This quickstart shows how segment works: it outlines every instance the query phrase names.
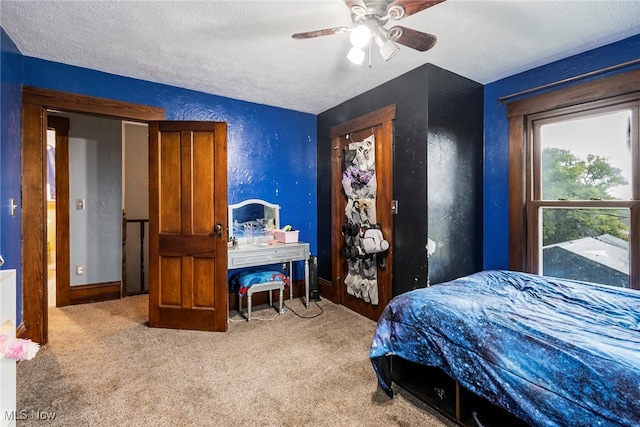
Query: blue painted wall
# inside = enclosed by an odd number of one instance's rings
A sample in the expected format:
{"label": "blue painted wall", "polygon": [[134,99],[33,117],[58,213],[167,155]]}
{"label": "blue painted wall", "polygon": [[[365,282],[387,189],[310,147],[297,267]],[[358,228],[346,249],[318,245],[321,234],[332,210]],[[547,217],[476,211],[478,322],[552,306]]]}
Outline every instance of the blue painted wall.
{"label": "blue painted wall", "polygon": [[24,57],[24,85],[113,99],[165,108],[167,120],[206,120],[228,122],[228,203],[235,203],[248,198],[261,198],[281,206],[281,222],[300,230],[300,239],[311,243],[312,252],[315,252],[316,201],[316,119],[314,115],[217,96],[175,87],[138,80],[28,57]]}
{"label": "blue painted wall", "polygon": [[[485,170],[484,179],[484,269],[508,268],[509,259],[508,244],[508,122],[506,116],[506,104],[502,105],[498,102],[498,98],[535,87],[626,62],[640,58],[640,34],[627,39],[506,78],[485,86],[484,107]],[[580,81],[580,83],[640,68],[640,64],[630,67]],[[556,88],[571,86],[567,84]]]}
{"label": "blue painted wall", "polygon": [[[16,269],[16,283],[21,283],[21,228],[22,216],[19,208],[14,216],[10,215],[9,199],[13,198],[20,206],[21,186],[21,85],[23,77],[23,58],[15,45],[2,28],[0,28],[0,62],[1,66],[0,83],[0,253],[5,258],[5,263],[2,269]],[[17,286],[17,323],[21,323],[22,315],[21,311],[22,291],[21,286]]]}
{"label": "blue painted wall", "polygon": [[[2,29],[2,170],[3,188],[6,181],[11,191],[2,193],[2,250],[5,251],[5,239],[15,252],[11,257],[13,268],[20,268],[20,231],[21,217],[6,218],[6,199],[12,191],[20,195],[21,93],[19,84],[130,102],[166,108],[166,120],[206,120],[228,122],[228,203],[235,203],[248,198],[259,198],[281,205],[281,224],[290,224],[300,231],[299,240],[310,243],[311,252],[315,255],[317,246],[316,169],[316,116],[309,114],[232,99],[179,88],[23,56]],[[299,278],[302,274],[302,264],[298,263],[295,274]],[[4,169],[10,158],[10,167]],[[8,48],[5,54],[5,39]]]}

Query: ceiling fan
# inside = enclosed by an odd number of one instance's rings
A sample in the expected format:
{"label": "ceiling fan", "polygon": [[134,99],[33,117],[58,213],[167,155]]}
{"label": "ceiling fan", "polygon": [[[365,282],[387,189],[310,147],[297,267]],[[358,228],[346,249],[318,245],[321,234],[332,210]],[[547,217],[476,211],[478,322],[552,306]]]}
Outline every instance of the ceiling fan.
{"label": "ceiling fan", "polygon": [[347,56],[349,60],[359,65],[363,62],[366,55],[364,49],[368,47],[370,52],[372,38],[376,43],[385,62],[391,59],[399,50],[397,43],[422,52],[429,50],[434,46],[437,40],[437,36],[397,25],[386,30],[385,26],[389,20],[397,21],[443,2],[444,0],[429,0],[425,1],[409,0],[343,0],[350,9],[354,27],[347,27],[343,26],[293,34],[293,39],[305,39],[323,36],[350,32],[350,39],[353,46]]}

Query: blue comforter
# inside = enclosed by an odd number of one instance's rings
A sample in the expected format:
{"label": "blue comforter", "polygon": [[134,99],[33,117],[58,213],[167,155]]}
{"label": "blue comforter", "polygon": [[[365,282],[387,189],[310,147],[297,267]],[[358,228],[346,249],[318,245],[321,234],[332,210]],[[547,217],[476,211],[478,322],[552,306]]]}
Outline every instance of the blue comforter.
{"label": "blue comforter", "polygon": [[485,398],[535,426],[640,426],[640,292],[624,289],[507,271],[485,271],[445,283],[399,295],[390,302],[379,319],[370,350],[371,361],[381,387],[392,397],[389,356],[395,355],[409,361],[440,368],[467,389]]}

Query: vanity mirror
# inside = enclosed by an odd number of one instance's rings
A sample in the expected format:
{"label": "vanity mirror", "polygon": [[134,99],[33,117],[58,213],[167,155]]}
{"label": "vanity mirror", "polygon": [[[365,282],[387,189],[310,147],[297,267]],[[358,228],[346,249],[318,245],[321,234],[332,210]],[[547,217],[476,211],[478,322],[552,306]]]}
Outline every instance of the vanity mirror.
{"label": "vanity mirror", "polygon": [[274,237],[266,232],[270,230],[276,230],[280,228],[280,206],[260,199],[250,199],[228,206],[229,238],[235,237],[241,243],[266,240],[270,240]]}

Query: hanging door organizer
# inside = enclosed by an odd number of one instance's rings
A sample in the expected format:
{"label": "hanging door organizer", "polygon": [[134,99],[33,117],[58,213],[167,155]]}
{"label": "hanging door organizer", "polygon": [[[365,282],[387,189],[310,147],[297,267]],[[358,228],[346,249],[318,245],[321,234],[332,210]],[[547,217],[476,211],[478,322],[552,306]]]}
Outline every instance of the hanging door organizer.
{"label": "hanging door organizer", "polygon": [[383,237],[376,219],[376,198],[377,186],[375,164],[375,134],[372,135],[359,142],[351,142],[344,151],[342,187],[347,200],[345,210],[346,223],[342,227],[345,243],[343,254],[346,258],[348,270],[344,283],[349,294],[374,305],[379,304],[377,273],[379,261],[384,265],[384,254],[390,245]]}

